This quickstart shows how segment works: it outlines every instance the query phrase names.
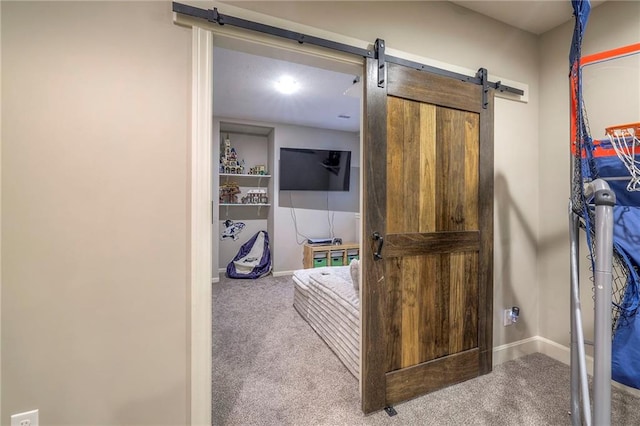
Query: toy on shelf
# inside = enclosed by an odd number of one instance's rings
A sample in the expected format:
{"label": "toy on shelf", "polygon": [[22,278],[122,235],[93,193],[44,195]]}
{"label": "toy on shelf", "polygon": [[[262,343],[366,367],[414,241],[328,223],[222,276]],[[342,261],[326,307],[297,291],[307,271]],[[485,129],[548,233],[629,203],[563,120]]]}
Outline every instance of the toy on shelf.
{"label": "toy on shelf", "polygon": [[235,149],[231,147],[231,146],[228,134],[224,141],[223,146],[221,150],[219,172],[227,174],[244,174],[244,160],[238,161],[237,153]]}
{"label": "toy on shelf", "polygon": [[238,183],[234,182],[227,182],[229,183],[222,184],[219,189],[219,202],[223,204],[234,204],[238,203],[238,196],[241,192]]}
{"label": "toy on shelf", "polygon": [[265,189],[254,189],[247,191],[247,195],[240,200],[244,204],[268,204],[268,198],[267,193]]}
{"label": "toy on shelf", "polygon": [[249,174],[252,175],[266,175],[268,174],[265,165],[257,165],[255,166],[250,168],[249,170]]}

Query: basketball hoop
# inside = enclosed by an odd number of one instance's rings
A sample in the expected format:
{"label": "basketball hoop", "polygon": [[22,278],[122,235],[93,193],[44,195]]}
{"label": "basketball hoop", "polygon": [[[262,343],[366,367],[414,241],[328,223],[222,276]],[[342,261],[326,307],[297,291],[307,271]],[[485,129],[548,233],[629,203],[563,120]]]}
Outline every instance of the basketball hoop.
{"label": "basketball hoop", "polygon": [[627,186],[627,191],[640,191],[640,161],[635,158],[636,153],[640,155],[640,122],[620,125],[612,126],[605,129],[607,135],[617,155],[629,172],[631,178]]}

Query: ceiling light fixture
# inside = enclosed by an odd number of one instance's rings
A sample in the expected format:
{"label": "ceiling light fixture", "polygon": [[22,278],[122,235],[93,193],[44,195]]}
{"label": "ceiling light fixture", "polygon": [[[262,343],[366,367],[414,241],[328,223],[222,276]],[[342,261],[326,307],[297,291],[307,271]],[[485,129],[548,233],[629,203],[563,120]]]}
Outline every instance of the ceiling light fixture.
{"label": "ceiling light fixture", "polygon": [[290,76],[282,76],[275,84],[275,88],[281,93],[286,94],[290,94],[295,93],[299,88],[299,83]]}

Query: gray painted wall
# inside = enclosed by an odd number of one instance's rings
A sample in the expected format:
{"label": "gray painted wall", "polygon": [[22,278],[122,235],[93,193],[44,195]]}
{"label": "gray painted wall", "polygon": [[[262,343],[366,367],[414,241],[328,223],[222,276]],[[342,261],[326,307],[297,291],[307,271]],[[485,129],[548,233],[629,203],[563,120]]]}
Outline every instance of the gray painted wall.
{"label": "gray painted wall", "polygon": [[10,414],[39,408],[41,425],[186,424],[189,410],[189,305],[187,297],[187,138],[189,133],[190,67],[190,30],[173,25],[170,3],[162,2],[2,2],[2,384],[2,424],[9,424]]}

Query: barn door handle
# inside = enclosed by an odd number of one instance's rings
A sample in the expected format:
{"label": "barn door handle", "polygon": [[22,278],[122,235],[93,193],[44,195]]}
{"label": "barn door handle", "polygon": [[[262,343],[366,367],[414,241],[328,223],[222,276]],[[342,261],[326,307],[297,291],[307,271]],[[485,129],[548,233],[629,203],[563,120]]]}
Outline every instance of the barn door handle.
{"label": "barn door handle", "polygon": [[381,254],[384,241],[383,237],[381,236],[379,232],[374,232],[372,235],[373,240],[378,242],[377,250],[374,253],[374,260],[378,260],[382,259],[382,255]]}

